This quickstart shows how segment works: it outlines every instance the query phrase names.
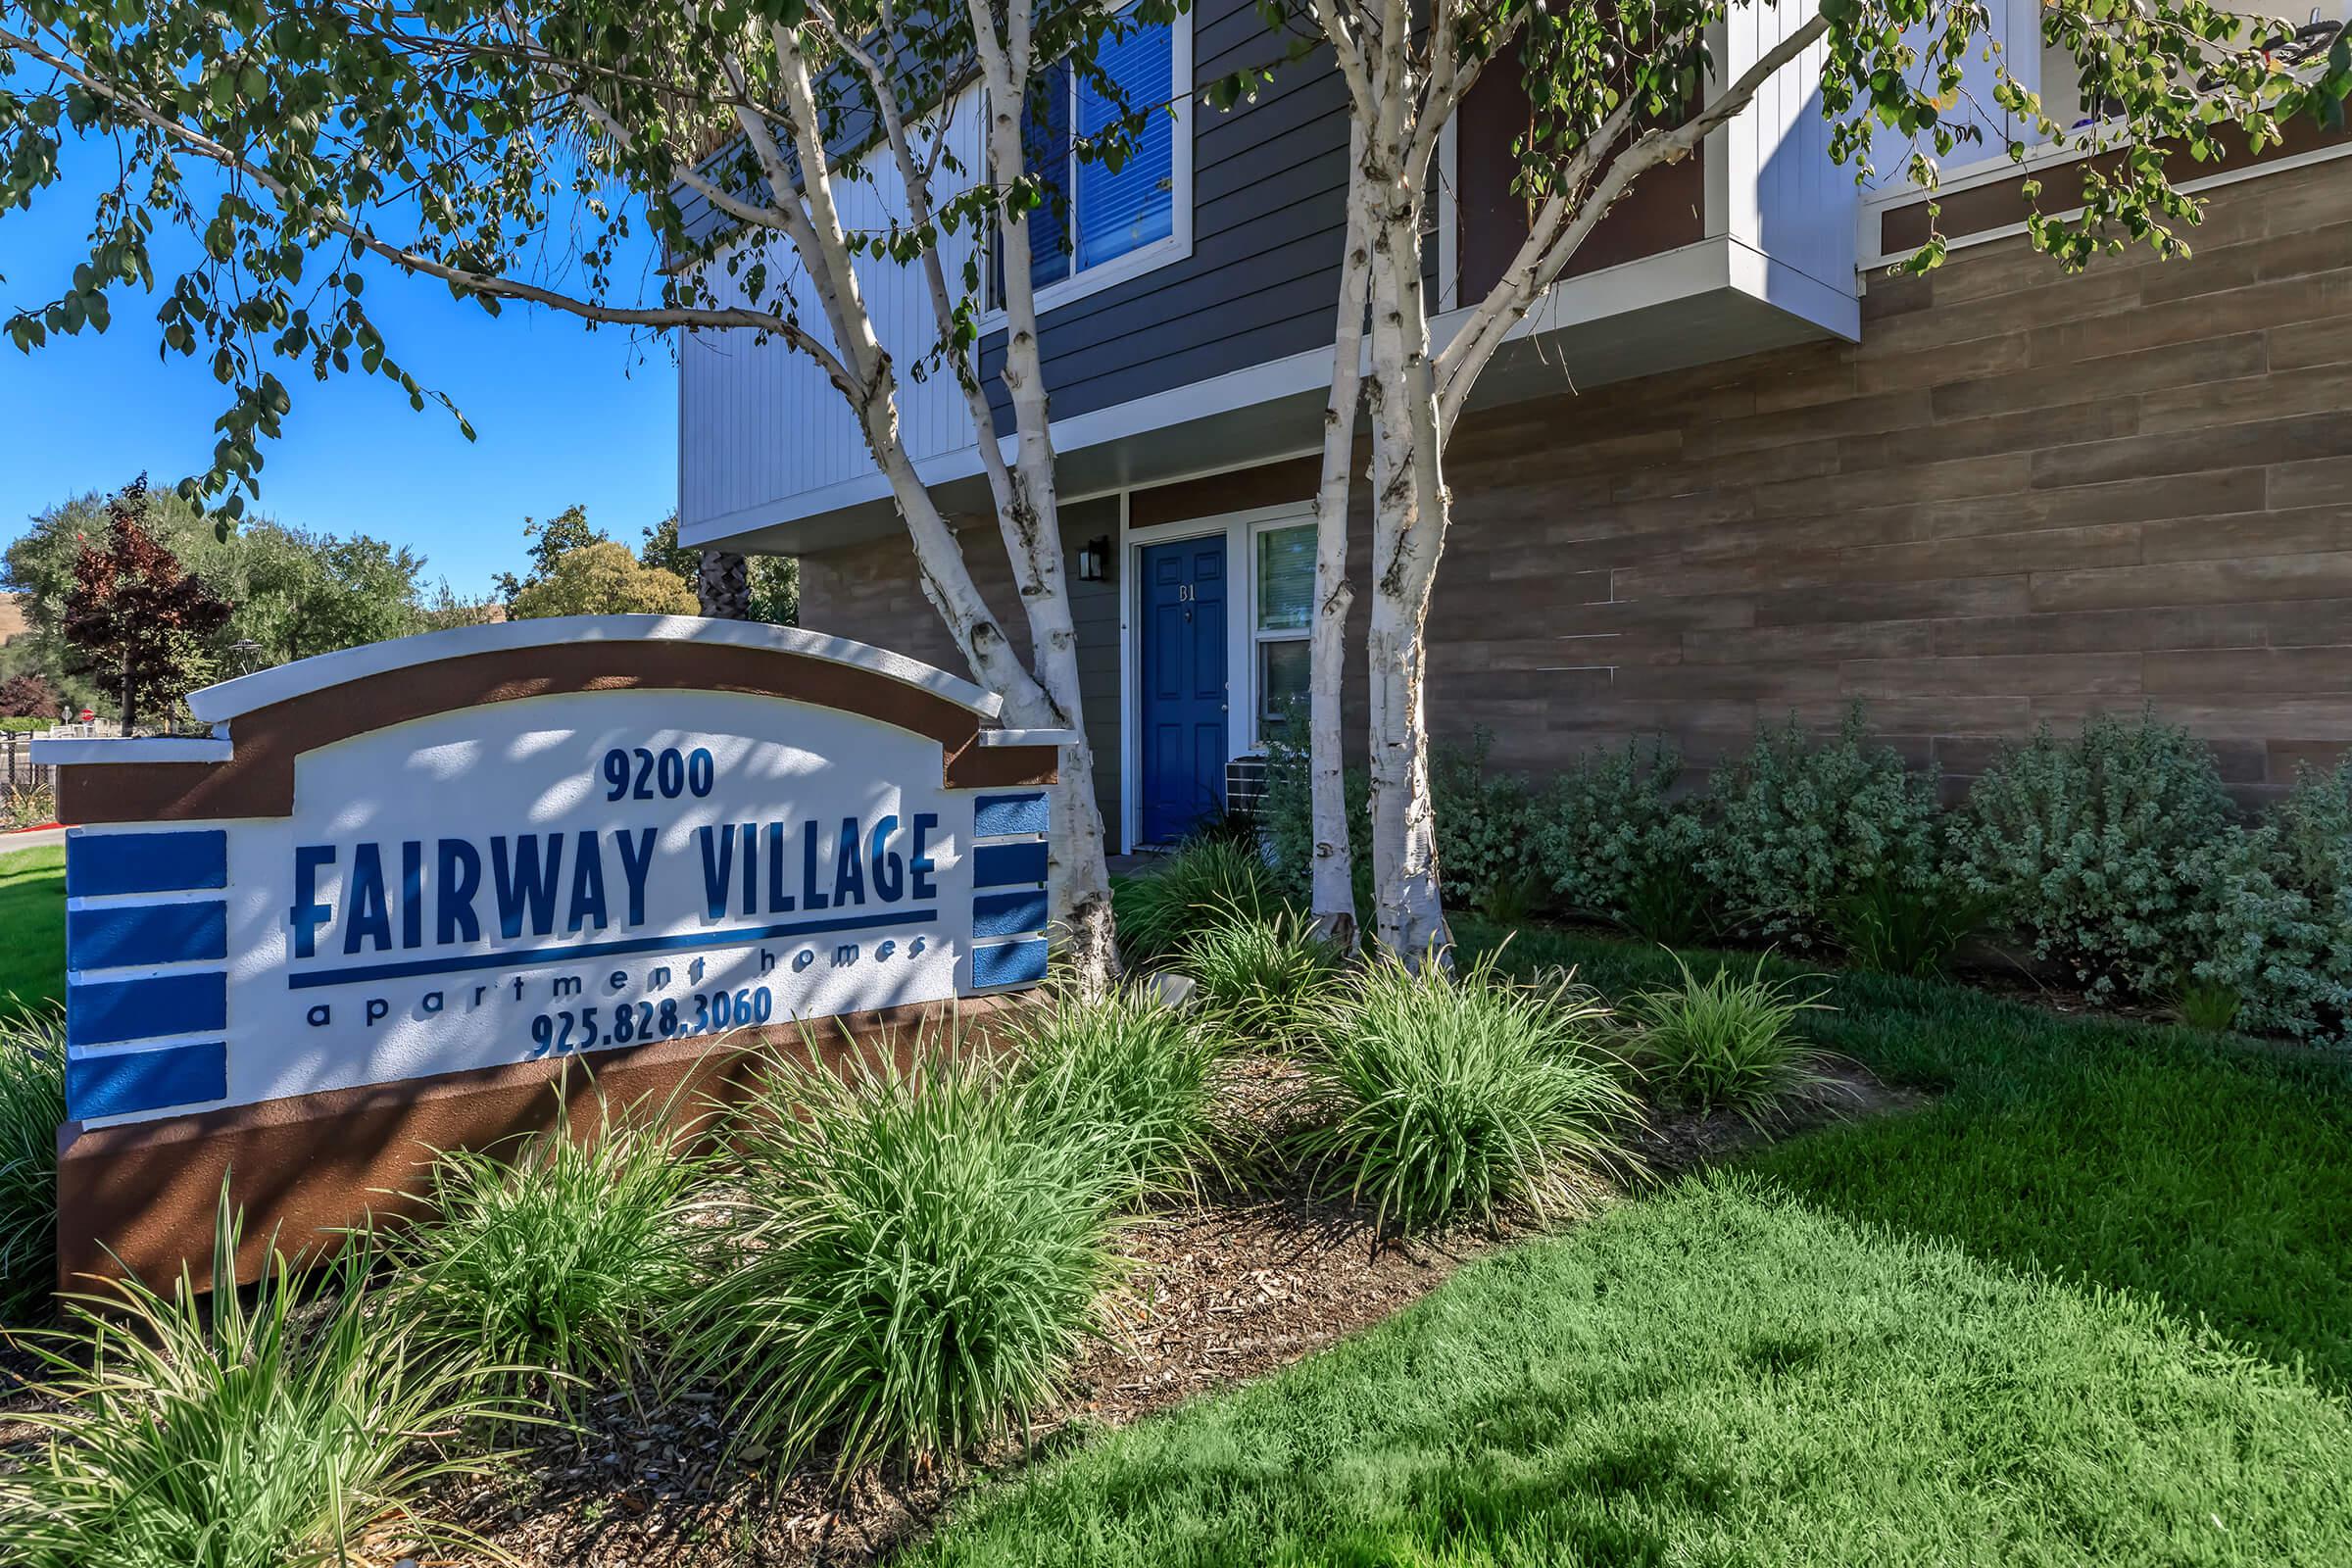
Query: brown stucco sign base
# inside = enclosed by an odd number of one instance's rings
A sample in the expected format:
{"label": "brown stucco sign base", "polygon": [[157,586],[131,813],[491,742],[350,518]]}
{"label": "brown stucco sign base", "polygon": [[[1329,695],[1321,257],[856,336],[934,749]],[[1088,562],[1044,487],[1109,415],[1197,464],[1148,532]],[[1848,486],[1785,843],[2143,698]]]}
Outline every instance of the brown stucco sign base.
{"label": "brown stucco sign base", "polygon": [[856,1048],[906,1054],[918,1039],[980,1032],[1045,973],[1051,804],[1062,733],[999,729],[997,700],[954,676],[882,651],[786,628],[633,615],[481,626],[329,655],[208,689],[189,700],[211,738],[37,743],[61,769],[61,817],[68,825],[68,1120],[59,1137],[60,1286],[126,1268],[158,1284],[185,1268],[209,1284],[215,1210],[224,1184],[246,1218],[236,1277],[250,1280],[271,1246],[320,1256],[346,1229],[410,1206],[436,1150],[487,1148],[549,1124],[593,1092],[698,1119],[741,1091],[768,1048],[832,1064]]}
{"label": "brown stucco sign base", "polygon": [[443,1150],[490,1150],[554,1125],[566,1107],[575,1137],[593,1131],[599,1093],[612,1107],[665,1112],[673,1123],[698,1124],[741,1098],[769,1054],[839,1068],[854,1051],[887,1054],[904,1068],[919,1047],[987,1050],[992,1029],[1013,1004],[1002,998],[983,998],[844,1015],[799,1030],[751,1031],[720,1043],[671,1042],[556,1065],[516,1064],[92,1129],[70,1120],[58,1137],[59,1289],[70,1292],[125,1269],[159,1287],[186,1266],[199,1289],[208,1289],[217,1204],[225,1183],[247,1219],[236,1262],[239,1281],[256,1279],[272,1247],[314,1262],[331,1254],[348,1229],[413,1213],[432,1159]]}

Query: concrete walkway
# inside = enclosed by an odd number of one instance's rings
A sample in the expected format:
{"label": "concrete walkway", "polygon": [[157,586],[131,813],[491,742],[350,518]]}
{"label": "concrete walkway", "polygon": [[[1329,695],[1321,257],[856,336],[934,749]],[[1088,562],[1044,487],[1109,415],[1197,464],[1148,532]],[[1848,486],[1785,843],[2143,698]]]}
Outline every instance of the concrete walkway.
{"label": "concrete walkway", "polygon": [[16,832],[0,833],[0,857],[20,851],[60,847],[65,841],[66,830],[61,827]]}

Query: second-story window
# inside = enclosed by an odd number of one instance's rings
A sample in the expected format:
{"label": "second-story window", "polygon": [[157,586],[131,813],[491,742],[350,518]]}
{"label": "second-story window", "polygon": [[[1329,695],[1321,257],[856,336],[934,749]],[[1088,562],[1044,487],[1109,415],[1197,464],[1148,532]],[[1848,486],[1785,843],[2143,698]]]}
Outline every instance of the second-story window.
{"label": "second-story window", "polygon": [[[1048,200],[1029,215],[1032,285],[1041,295],[1073,278],[1173,243],[1177,234],[1178,140],[1186,126],[1170,116],[1180,53],[1172,25],[1158,23],[1102,42],[1096,57],[1101,73],[1119,85],[1128,112],[1147,114],[1144,127],[1115,171],[1101,157],[1081,158],[1079,145],[1112,128],[1122,106],[1063,61],[1039,76],[1024,114],[1023,128],[1027,165],[1048,188]],[[1001,305],[1001,275],[994,290]]]}

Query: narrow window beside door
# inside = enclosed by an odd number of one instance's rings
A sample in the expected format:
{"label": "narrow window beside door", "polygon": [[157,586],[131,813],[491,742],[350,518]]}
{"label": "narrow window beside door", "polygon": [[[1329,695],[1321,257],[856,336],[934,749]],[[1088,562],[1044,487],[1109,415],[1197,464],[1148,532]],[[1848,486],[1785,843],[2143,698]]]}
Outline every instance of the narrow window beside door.
{"label": "narrow window beside door", "polygon": [[1314,575],[1315,530],[1311,524],[1265,528],[1256,534],[1255,608],[1255,699],[1260,740],[1279,729],[1290,703],[1306,698],[1309,681],[1309,632]]}

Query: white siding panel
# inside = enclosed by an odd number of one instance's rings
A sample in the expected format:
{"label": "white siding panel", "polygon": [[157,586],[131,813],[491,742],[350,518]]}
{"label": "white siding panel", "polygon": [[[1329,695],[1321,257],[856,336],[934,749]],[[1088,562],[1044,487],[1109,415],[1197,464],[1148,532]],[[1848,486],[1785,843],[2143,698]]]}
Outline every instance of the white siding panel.
{"label": "white siding panel", "polygon": [[[1730,128],[1730,219],[1732,234],[1775,260],[1850,296],[1854,290],[1856,214],[1860,199],[1852,167],[1834,164],[1829,155],[1830,126],[1823,117],[1819,78],[1827,46],[1817,43],[1768,80],[1749,109]],[[1720,73],[1728,79],[1738,74],[1816,14],[1816,0],[1782,0],[1776,5],[1734,6],[1727,21],[1729,49]]]}
{"label": "white siding panel", "polygon": [[[689,532],[719,521],[749,525],[802,493],[871,473],[872,464],[848,406],[812,359],[775,339],[760,342],[747,329],[686,334],[680,350],[681,524]],[[970,415],[952,375],[942,372],[918,381],[912,372],[936,341],[936,326],[920,270],[862,256],[855,268],[876,333],[900,368],[899,417],[911,455],[917,462],[970,446],[974,438]],[[885,155],[878,179],[840,181],[835,189],[845,227],[879,232],[905,211],[904,194]],[[765,246],[770,294],[779,275],[789,281],[802,327],[827,346],[832,342],[801,263],[789,243],[779,238]],[[977,166],[975,104],[960,105],[953,132],[956,159],[968,169]],[[968,231],[946,239],[942,252],[952,289],[957,287],[973,243]],[[740,281],[719,266],[712,273],[720,304],[745,303]]]}

